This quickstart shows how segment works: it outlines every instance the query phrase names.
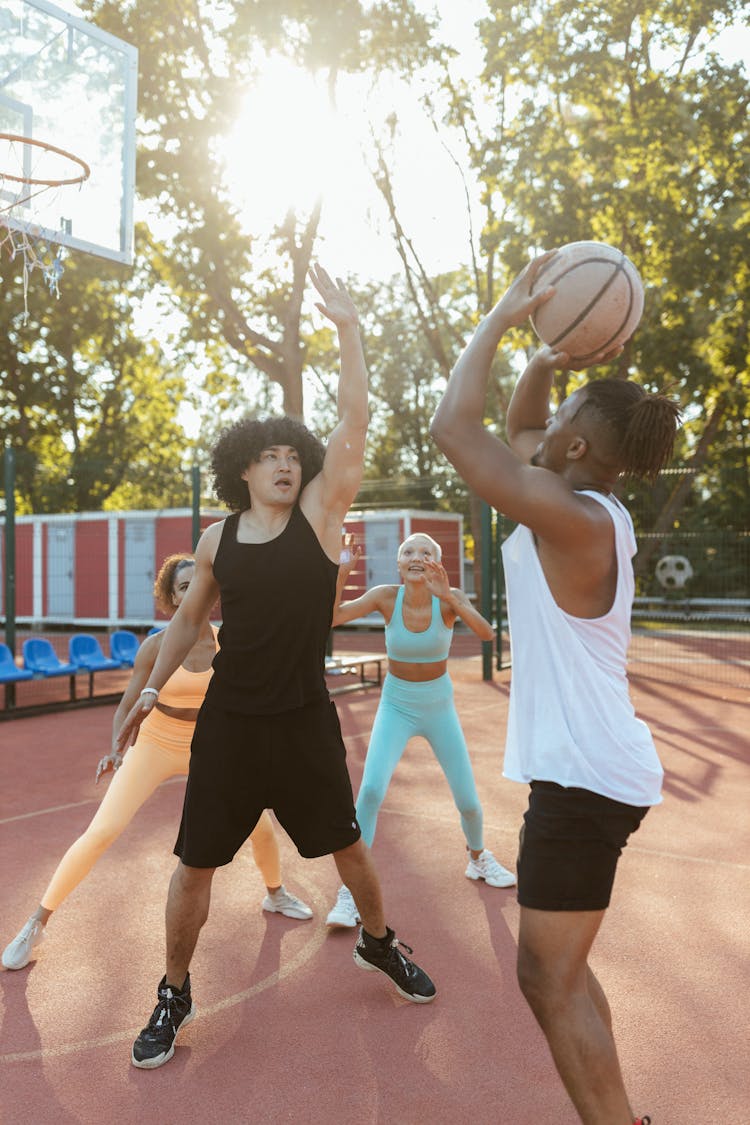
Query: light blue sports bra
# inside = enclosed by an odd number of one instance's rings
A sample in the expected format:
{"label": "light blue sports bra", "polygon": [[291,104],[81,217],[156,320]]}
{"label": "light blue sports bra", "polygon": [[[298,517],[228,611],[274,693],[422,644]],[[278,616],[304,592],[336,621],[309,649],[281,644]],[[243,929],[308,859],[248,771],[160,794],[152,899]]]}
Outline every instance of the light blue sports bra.
{"label": "light blue sports bra", "polygon": [[389,657],[395,661],[417,663],[430,663],[444,660],[448,658],[453,633],[452,629],[446,626],[442,617],[440,599],[433,595],[432,600],[432,616],[428,629],[422,632],[413,632],[407,629],[403,620],[403,607],[404,587],[400,586],[398,591],[391,620],[385,627],[386,650]]}

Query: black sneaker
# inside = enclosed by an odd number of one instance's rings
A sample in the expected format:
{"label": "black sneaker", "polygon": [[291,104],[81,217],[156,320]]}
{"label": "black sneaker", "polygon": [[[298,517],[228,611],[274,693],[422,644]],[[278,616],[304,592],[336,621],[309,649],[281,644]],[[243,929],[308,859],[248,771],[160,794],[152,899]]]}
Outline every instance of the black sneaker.
{"label": "black sneaker", "polygon": [[159,1067],[171,1059],[174,1053],[174,1045],[178,1032],[193,1019],[196,1009],[192,1002],[190,987],[190,978],[188,974],[181,990],[174,989],[166,984],[166,977],[162,978],[157,990],[158,1002],[147,1026],[143,1029],[133,1045],[131,1060],[135,1067],[149,1069]]}
{"label": "black sneaker", "polygon": [[382,972],[390,978],[400,995],[409,1000],[418,1003],[429,1003],[435,998],[436,992],[434,984],[425,972],[400,951],[399,945],[410,954],[414,951],[407,945],[399,941],[392,929],[387,928],[386,938],[377,940],[360,928],[360,936],[353,952],[353,957],[356,964],[366,970]]}

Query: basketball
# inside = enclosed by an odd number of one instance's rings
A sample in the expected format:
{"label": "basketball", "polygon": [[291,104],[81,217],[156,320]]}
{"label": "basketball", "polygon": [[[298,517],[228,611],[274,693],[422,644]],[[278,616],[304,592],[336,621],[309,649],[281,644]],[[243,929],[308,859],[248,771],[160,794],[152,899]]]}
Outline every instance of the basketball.
{"label": "basketball", "polygon": [[642,315],[644,299],[643,285],[636,268],[623,252],[605,243],[590,241],[579,241],[562,246],[555,257],[542,266],[531,287],[531,294],[549,285],[555,286],[556,293],[532,315],[532,325],[539,338],[550,347],[567,352],[576,365],[592,359],[599,353],[618,347],[628,339],[636,329]]}

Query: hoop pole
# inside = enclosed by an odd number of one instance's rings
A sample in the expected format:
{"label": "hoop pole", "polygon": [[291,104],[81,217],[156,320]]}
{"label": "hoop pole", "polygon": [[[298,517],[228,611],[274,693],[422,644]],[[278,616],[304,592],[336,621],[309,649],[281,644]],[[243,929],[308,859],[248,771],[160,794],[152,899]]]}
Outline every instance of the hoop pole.
{"label": "hoop pole", "polygon": [[83,159],[72,153],[48,142],[14,134],[0,133],[0,142],[4,141],[13,144],[22,144],[36,147],[45,152],[53,153],[66,159],[79,166],[82,172],[71,178],[54,178],[48,179],[14,175],[9,172],[0,171],[0,178],[32,186],[45,187],[55,187],[77,185],[86,181],[90,175],[90,167]]}

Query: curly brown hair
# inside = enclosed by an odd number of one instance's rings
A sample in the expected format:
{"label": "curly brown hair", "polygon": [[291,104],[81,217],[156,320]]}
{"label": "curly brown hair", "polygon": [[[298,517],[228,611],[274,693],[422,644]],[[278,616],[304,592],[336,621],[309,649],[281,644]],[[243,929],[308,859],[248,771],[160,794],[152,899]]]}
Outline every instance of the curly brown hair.
{"label": "curly brown hair", "polygon": [[257,462],[263,450],[275,445],[287,445],[293,447],[299,455],[302,469],[301,489],[321,471],[326,447],[303,423],[287,416],[262,419],[244,418],[222,432],[212,451],[211,466],[214,477],[214,487],[217,498],[234,511],[250,509],[251,503],[246,483],[240,476],[251,462]]}
{"label": "curly brown hair", "polygon": [[166,614],[171,615],[174,611],[174,606],[172,601],[175,577],[180,570],[187,566],[195,567],[195,560],[193,554],[183,553],[168,555],[163,561],[154,583],[153,593],[158,608]]}

